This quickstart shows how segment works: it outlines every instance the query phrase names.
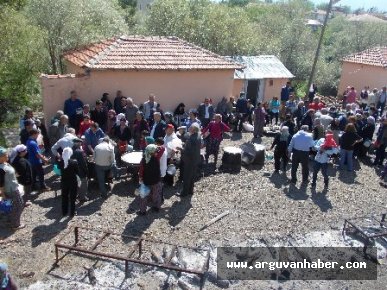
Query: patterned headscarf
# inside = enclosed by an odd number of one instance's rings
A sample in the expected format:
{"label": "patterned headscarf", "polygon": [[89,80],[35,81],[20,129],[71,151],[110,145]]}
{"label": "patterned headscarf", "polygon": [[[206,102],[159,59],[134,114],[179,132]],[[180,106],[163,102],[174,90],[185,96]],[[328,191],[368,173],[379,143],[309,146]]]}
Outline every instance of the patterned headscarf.
{"label": "patterned headscarf", "polygon": [[153,144],[149,144],[151,145],[147,145],[147,147],[145,149],[145,159],[146,163],[149,163],[150,160],[152,156],[153,156],[157,149],[158,148],[157,145]]}
{"label": "patterned headscarf", "polygon": [[27,148],[24,144],[20,144],[16,146],[12,149],[10,156],[9,155],[10,163],[11,163],[15,160],[16,156],[21,152],[23,152],[27,150]]}

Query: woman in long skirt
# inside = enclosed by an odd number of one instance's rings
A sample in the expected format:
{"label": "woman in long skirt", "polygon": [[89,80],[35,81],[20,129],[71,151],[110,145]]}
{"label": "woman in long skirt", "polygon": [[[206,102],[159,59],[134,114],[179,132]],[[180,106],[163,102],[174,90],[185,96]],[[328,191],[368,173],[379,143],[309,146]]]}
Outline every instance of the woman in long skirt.
{"label": "woman in long skirt", "polygon": [[68,147],[63,150],[62,159],[59,164],[59,166],[62,172],[61,178],[62,200],[62,213],[65,217],[68,213],[69,202],[70,204],[70,217],[73,217],[75,214],[75,205],[77,194],[78,187],[78,183],[77,176],[79,172],[78,163],[76,159],[72,159],[73,151],[71,148]]}
{"label": "woman in long skirt", "polygon": [[8,216],[11,228],[17,230],[25,227],[25,225],[21,223],[21,215],[24,208],[24,203],[21,192],[19,190],[19,185],[17,181],[16,174],[14,169],[11,165],[7,163],[8,157],[7,151],[4,147],[0,147],[0,194],[7,199],[10,199],[12,203],[12,207],[11,211]]}
{"label": "woman in long skirt", "polygon": [[140,211],[137,213],[140,215],[146,215],[147,206],[151,206],[154,211],[159,211],[162,203],[162,191],[161,176],[160,165],[159,161],[156,156],[158,147],[153,144],[149,144],[145,149],[144,157],[141,162],[139,174],[140,183],[142,183],[151,189],[149,195],[143,198],[140,198]]}

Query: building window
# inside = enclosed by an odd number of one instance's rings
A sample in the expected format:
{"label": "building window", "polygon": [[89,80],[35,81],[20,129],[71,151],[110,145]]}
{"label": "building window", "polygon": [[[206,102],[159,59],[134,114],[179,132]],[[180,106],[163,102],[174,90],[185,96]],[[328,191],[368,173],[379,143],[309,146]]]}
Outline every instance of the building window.
{"label": "building window", "polygon": [[272,79],[270,80],[269,81],[269,86],[273,86],[273,82],[274,83]]}

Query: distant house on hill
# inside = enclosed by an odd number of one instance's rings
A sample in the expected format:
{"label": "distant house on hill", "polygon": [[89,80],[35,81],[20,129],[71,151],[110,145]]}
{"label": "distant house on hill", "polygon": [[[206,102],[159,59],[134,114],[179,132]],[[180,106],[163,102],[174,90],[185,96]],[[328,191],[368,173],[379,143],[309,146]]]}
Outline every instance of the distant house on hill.
{"label": "distant house on hill", "polygon": [[338,93],[342,94],[347,86],[354,86],[358,91],[365,86],[369,86],[371,88],[380,88],[387,84],[387,46],[383,46],[381,47],[377,47],[365,50],[361,52],[355,53],[345,57],[342,62],[342,69]]}
{"label": "distant house on hill", "polygon": [[197,107],[205,97],[211,97],[216,104],[223,97],[231,96],[234,82],[233,76],[236,69],[242,69],[241,65],[195,45],[174,37],[127,37],[123,36],[95,43],[66,52],[63,56],[69,75],[63,76],[49,76],[45,75],[41,76],[44,113],[48,121],[58,109],[62,109],[64,100],[68,98],[71,90],[76,90],[82,101],[94,105],[96,100],[100,98],[105,91],[114,99],[117,90],[121,90],[124,95],[133,98],[137,105],[147,100],[150,93],[154,93],[161,105],[163,110],[174,110],[180,102],[185,103],[187,109]]}
{"label": "distant house on hill", "polygon": [[361,14],[355,15],[357,14],[351,14],[347,16],[347,19],[350,21],[367,22],[385,23],[387,23],[387,21],[381,18],[374,15],[365,13],[366,14]]}
{"label": "distant house on hill", "polygon": [[137,9],[141,11],[145,11],[149,9],[151,4],[154,0],[137,0]]}
{"label": "distant house on hill", "polygon": [[246,93],[247,98],[257,102],[268,101],[274,96],[280,97],[279,96],[282,86],[290,79],[294,77],[294,76],[275,55],[263,55],[259,56],[238,56],[228,57],[228,58],[241,64],[245,67],[244,68],[235,70],[234,78],[233,95],[238,96],[241,91],[247,92]]}

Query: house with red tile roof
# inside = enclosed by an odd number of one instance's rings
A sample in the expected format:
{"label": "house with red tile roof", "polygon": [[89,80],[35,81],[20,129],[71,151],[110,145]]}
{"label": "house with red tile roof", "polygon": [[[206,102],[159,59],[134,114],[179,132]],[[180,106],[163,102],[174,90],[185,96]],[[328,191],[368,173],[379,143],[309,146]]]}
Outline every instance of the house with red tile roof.
{"label": "house with red tile roof", "polygon": [[338,90],[339,96],[343,93],[347,86],[354,86],[359,91],[368,85],[371,89],[376,88],[380,88],[387,85],[387,46],[381,46],[372,48],[346,56],[342,62],[342,68],[340,82]]}
{"label": "house with red tile roof", "polygon": [[121,90],[124,96],[131,97],[137,105],[147,101],[149,93],[154,93],[163,111],[173,111],[180,102],[185,103],[187,109],[197,107],[206,96],[212,98],[215,104],[224,96],[229,98],[232,94],[235,69],[243,69],[243,65],[175,37],[156,37],[124,36],[106,40],[74,49],[65,53],[63,57],[69,75],[63,76],[49,76],[45,75],[41,77],[44,108],[46,119],[50,119],[58,109],[62,109],[64,100],[68,98],[71,90],[76,90],[81,100],[94,106],[96,100],[101,98],[103,93],[108,92],[113,100],[117,90]]}

